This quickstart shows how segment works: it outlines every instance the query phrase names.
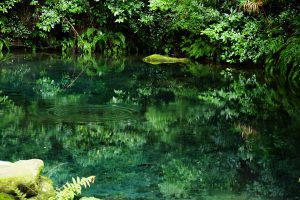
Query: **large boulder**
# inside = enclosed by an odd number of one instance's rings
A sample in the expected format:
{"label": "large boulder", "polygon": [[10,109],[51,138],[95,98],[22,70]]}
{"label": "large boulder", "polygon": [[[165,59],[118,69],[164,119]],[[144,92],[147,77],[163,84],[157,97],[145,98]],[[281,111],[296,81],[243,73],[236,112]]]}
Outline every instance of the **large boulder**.
{"label": "large boulder", "polygon": [[158,54],[155,54],[148,56],[144,58],[143,59],[144,62],[156,65],[158,64],[167,63],[185,63],[189,62],[189,59],[185,58],[176,58],[167,56],[163,56]]}
{"label": "large boulder", "polygon": [[40,179],[40,175],[44,167],[44,164],[42,160],[34,159],[30,160],[21,160],[14,163],[6,162],[0,162],[0,192],[3,193],[10,194],[14,194],[16,189],[18,189],[25,193],[29,195],[37,195],[37,193],[39,189]]}

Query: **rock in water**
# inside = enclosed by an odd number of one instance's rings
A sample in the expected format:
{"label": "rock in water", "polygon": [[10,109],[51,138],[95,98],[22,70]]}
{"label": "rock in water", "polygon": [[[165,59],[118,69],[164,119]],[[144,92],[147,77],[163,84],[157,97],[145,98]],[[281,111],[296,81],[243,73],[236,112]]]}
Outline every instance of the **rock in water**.
{"label": "rock in water", "polygon": [[14,163],[6,162],[0,162],[0,192],[3,193],[9,194],[13,194],[16,189],[20,189],[30,195],[36,195],[38,191],[38,188],[40,179],[40,175],[44,167],[44,164],[42,160],[34,159],[30,160],[21,160]]}
{"label": "rock in water", "polygon": [[185,63],[189,62],[189,59],[187,58],[176,58],[172,57],[164,56],[158,54],[154,54],[152,55],[151,55],[147,57],[143,58],[143,61],[147,63],[153,64],[155,65],[165,63]]}

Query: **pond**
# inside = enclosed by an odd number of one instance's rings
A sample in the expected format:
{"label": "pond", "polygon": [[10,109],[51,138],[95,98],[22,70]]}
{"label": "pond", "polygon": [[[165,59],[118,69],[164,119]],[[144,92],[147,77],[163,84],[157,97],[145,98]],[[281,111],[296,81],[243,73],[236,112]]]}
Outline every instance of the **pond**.
{"label": "pond", "polygon": [[45,161],[44,175],[50,177],[58,188],[73,177],[84,177],[95,175],[96,181],[91,188],[84,190],[84,195],[108,199],[291,199],[300,199],[300,144],[300,100],[298,91],[284,86],[264,84],[259,71],[244,71],[221,66],[199,63],[152,65],[143,63],[139,57],[132,57],[121,59],[109,59],[88,56],[70,57],[63,57],[53,54],[16,54],[6,56],[0,63],[0,99],[7,95],[8,99],[0,105],[0,160],[15,161],[21,159],[39,158]]}

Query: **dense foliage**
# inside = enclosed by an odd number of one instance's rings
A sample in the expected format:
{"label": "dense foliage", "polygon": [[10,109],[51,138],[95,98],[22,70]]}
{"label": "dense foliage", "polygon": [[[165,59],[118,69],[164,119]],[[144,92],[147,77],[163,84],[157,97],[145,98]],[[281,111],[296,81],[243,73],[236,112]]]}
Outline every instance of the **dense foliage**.
{"label": "dense foliage", "polygon": [[5,0],[0,3],[0,50],[7,50],[12,46],[23,46],[34,49],[62,49],[63,53],[81,52],[85,53],[100,52],[108,56],[119,56],[128,53],[138,53],[153,52],[177,55],[184,55],[197,59],[203,58],[230,63],[257,63],[265,66],[267,74],[271,78],[280,74],[282,79],[299,80],[300,49],[299,44],[300,25],[299,4],[297,0],[280,1],[270,0],[239,0],[235,1],[223,0],[219,1],[195,0],[174,1],[170,0],[125,0],[121,1],[111,0],[100,1],[96,0],[48,0],[44,1],[38,0]]}

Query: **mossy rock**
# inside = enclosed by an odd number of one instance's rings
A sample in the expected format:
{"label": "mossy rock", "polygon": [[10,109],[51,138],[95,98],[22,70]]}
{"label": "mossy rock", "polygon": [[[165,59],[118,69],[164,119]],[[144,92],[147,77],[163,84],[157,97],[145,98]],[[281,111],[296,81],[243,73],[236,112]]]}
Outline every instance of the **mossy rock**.
{"label": "mossy rock", "polygon": [[35,196],[28,199],[31,200],[44,200],[51,198],[49,197],[54,197],[56,194],[56,192],[53,186],[53,182],[50,178],[42,176],[41,175],[40,179],[37,192],[37,196]]}
{"label": "mossy rock", "polygon": [[34,159],[30,160],[21,160],[14,163],[6,162],[1,162],[0,165],[0,192],[8,194],[14,194],[15,189],[19,189],[23,192],[29,195],[36,195],[38,191],[38,187],[40,178],[40,175],[44,167],[44,164],[42,160]]}
{"label": "mossy rock", "polygon": [[15,200],[15,198],[11,195],[3,193],[0,193],[0,200]]}
{"label": "mossy rock", "polygon": [[80,198],[80,200],[101,200],[101,199],[93,197],[84,197]]}
{"label": "mossy rock", "polygon": [[143,59],[144,62],[151,64],[158,65],[156,64],[169,63],[185,63],[189,62],[189,59],[185,58],[178,58],[166,56],[163,56],[158,54],[154,54],[149,56],[148,56],[144,58]]}

